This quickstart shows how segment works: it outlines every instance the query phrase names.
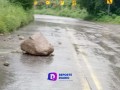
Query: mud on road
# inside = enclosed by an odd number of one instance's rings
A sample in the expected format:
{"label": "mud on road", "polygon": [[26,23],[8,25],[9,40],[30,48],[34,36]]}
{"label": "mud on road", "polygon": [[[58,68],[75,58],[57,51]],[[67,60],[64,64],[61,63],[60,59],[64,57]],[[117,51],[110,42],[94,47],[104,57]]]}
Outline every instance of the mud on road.
{"label": "mud on road", "polygon": [[[9,35],[0,36],[0,90],[28,90],[26,89],[33,90],[67,90],[65,89],[72,90],[119,90],[120,86],[120,29],[119,31],[120,26],[118,25],[106,25],[100,24],[69,18],[59,17],[43,15],[35,15],[35,21],[29,25],[20,29]],[[43,57],[26,55],[21,53],[19,46],[22,41],[23,40],[19,40],[19,36],[23,36],[26,38],[36,32],[42,32],[47,39],[54,45],[55,49],[54,56]],[[72,75],[71,80],[66,81],[64,80],[58,80],[54,82],[47,80],[48,74],[49,72],[66,73],[72,73]],[[6,68],[3,64],[7,61],[10,65]]]}

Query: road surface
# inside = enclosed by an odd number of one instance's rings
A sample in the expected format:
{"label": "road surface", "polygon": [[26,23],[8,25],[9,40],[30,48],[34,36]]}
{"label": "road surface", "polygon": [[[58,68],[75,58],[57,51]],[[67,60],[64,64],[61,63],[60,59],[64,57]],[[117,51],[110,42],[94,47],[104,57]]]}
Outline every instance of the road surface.
{"label": "road surface", "polygon": [[[13,33],[9,35],[0,36],[0,90],[120,90],[120,29],[119,31],[120,27],[119,25],[111,25],[99,24],[76,19],[61,17],[42,15],[35,15],[35,21],[28,25]],[[27,55],[21,53],[19,46],[22,41],[23,40],[19,40],[19,36],[23,36],[27,38],[35,32],[42,32],[47,39],[54,45],[55,50],[53,54],[55,55],[53,56],[44,57]],[[56,72],[58,75],[62,73],[66,74],[69,73],[73,75],[67,80],[63,80],[59,79],[59,78],[55,81],[48,80],[48,74],[51,72]],[[10,65],[7,67],[3,65],[7,61]]]}

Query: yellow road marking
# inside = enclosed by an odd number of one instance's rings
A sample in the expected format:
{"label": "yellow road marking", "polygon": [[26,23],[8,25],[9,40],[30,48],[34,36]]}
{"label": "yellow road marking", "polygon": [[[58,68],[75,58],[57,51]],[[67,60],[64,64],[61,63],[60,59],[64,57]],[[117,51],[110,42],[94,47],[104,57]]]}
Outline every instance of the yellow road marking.
{"label": "yellow road marking", "polygon": [[[100,83],[97,77],[94,72],[87,59],[85,56],[81,54],[82,57],[87,66],[88,69],[94,82],[96,86],[97,90],[102,90],[101,84]],[[81,50],[82,52],[82,49]]]}
{"label": "yellow road marking", "polygon": [[[90,73],[92,79],[97,89],[98,90],[103,90],[101,84],[96,75],[88,61],[86,56],[82,54],[81,53],[82,58],[84,61]],[[68,33],[72,40],[74,44],[78,44],[77,40],[75,38],[71,32],[69,32],[74,30],[68,29],[66,30],[71,30],[69,31],[68,32]],[[82,52],[83,52],[82,48],[79,47],[79,51]],[[83,89],[86,90],[90,90],[90,88],[86,88],[88,89]],[[78,61],[77,61],[78,63],[80,62]],[[76,60],[78,60],[77,58]],[[85,84],[85,86],[86,86],[86,85]]]}
{"label": "yellow road marking", "polygon": [[[78,78],[80,79],[82,86],[82,90],[91,90],[89,85],[87,81],[84,77],[81,78],[81,77]],[[76,63],[79,69],[80,68],[81,68],[79,63],[77,55],[75,51],[73,49],[72,52],[73,50],[73,55],[75,59]],[[83,77],[84,76],[83,72],[82,74],[81,72],[80,75],[83,74]]]}

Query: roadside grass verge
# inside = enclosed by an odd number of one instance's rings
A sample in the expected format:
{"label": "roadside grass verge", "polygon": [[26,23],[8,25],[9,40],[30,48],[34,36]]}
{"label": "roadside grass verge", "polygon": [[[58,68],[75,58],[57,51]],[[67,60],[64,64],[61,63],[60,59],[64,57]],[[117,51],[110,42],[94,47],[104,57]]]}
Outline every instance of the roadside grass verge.
{"label": "roadside grass verge", "polygon": [[79,18],[83,18],[87,16],[87,13],[85,9],[81,9],[81,10],[78,8],[72,9],[68,7],[64,7],[62,8],[49,8],[35,9],[34,12],[35,14],[39,14],[48,15],[63,16],[66,17]]}
{"label": "roadside grass verge", "polygon": [[60,8],[56,7],[58,8],[50,7],[46,8],[44,4],[44,6],[39,8],[39,7],[36,9],[34,11],[35,14],[50,15],[59,16],[69,17],[76,18],[84,19],[83,20],[96,22],[105,23],[120,24],[120,16],[114,14],[108,15],[104,12],[105,13],[100,13],[97,15],[89,15],[85,9],[80,9],[78,5],[77,7],[73,9],[67,6],[66,6],[62,8]]}
{"label": "roadside grass verge", "polygon": [[27,24],[31,21],[33,20],[33,15],[32,10],[26,11],[22,8],[22,6],[9,3],[7,0],[0,0],[0,33],[6,33],[11,32],[22,26]]}
{"label": "roadside grass verge", "polygon": [[120,16],[113,14],[109,15],[105,14],[103,15],[95,15],[97,16],[93,15],[89,15],[82,19],[84,19],[84,20],[97,22],[104,23],[116,24],[120,24]]}

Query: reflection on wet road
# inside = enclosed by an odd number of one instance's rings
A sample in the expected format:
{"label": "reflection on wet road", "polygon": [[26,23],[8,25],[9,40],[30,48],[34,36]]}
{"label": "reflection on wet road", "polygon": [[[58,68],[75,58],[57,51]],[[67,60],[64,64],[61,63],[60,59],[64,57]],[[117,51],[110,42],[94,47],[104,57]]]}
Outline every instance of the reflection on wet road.
{"label": "reflection on wet road", "polygon": [[[95,23],[85,21],[69,18],[51,16],[41,15],[35,15],[35,21],[29,25],[15,32],[10,35],[0,36],[0,90],[28,90],[26,89],[33,90],[88,90],[119,90],[120,86],[120,31],[118,30],[119,26],[118,25],[116,30],[115,27],[111,26],[109,30],[108,26],[95,24]],[[42,32],[49,41],[54,45],[55,49],[54,56],[42,57],[36,56],[38,57],[22,54],[19,50],[19,45],[21,42],[18,37],[20,35],[24,36],[26,38],[36,32]],[[55,81],[51,81],[47,80],[48,74],[49,72],[66,73],[72,73],[72,75],[71,80],[65,81],[66,80],[61,81],[59,80]],[[6,61],[10,63],[10,67],[6,67],[2,64]],[[17,50],[20,52],[14,52],[12,51],[16,51]]]}

